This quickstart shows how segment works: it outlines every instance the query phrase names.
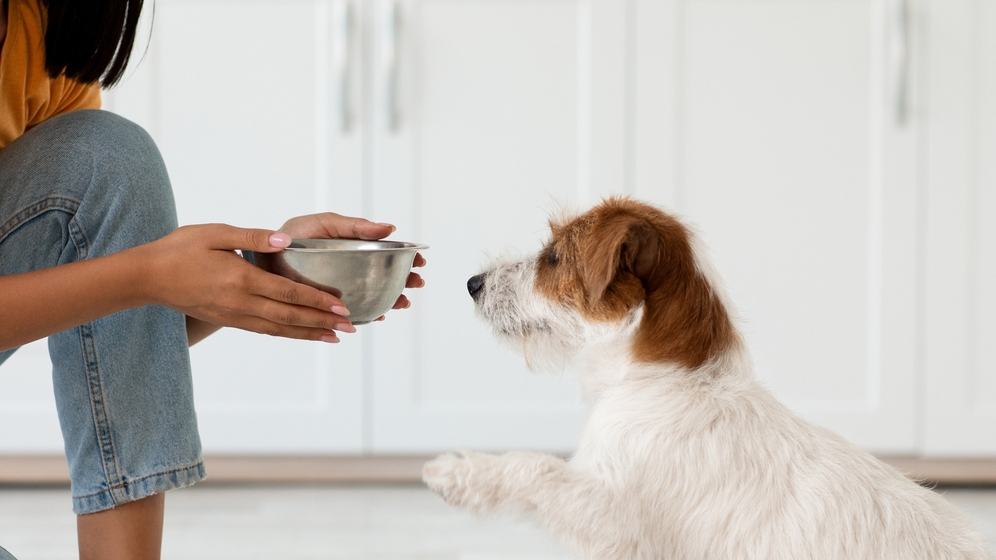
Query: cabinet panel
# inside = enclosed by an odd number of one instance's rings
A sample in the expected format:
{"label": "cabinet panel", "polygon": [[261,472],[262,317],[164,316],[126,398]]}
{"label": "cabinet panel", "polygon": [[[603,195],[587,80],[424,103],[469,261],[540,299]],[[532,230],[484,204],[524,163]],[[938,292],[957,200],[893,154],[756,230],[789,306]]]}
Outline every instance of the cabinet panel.
{"label": "cabinet panel", "polygon": [[[781,399],[805,416],[872,450],[909,453],[915,449],[914,299],[916,182],[916,120],[897,123],[895,102],[899,85],[893,78],[896,63],[889,46],[892,15],[886,2],[746,1],[637,2],[637,195],[673,206],[699,227],[737,303],[759,377]],[[670,41],[655,35],[656,23],[669,26]]]}
{"label": "cabinet panel", "polygon": [[871,189],[881,185],[870,185],[869,11],[863,2],[841,5],[798,3],[790,6],[743,2],[734,5],[690,4],[687,9],[683,183],[679,193],[683,210],[702,227],[733,287],[734,298],[745,306],[748,332],[757,369],[787,399],[850,401],[863,407],[871,382],[867,360],[869,349],[867,321],[869,302],[869,258]]}
{"label": "cabinet panel", "polygon": [[930,62],[931,125],[929,139],[927,187],[929,202],[927,219],[926,354],[926,407],[924,449],[932,455],[996,455],[996,259],[996,91],[996,6],[991,2],[966,0],[954,2],[932,2]]}
{"label": "cabinet panel", "polygon": [[47,338],[21,347],[0,366],[0,454],[7,453],[46,454],[63,452],[63,443],[56,410],[52,378],[52,366],[48,355]]}
{"label": "cabinet panel", "polygon": [[[492,2],[422,1],[403,3],[405,28],[402,38],[400,121],[397,130],[390,130],[381,110],[374,109],[374,209],[377,216],[399,220],[404,236],[429,244],[428,286],[415,295],[414,309],[394,316],[374,333],[372,445],[379,452],[429,451],[463,446],[479,448],[537,447],[564,450],[572,448],[583,420],[574,378],[528,372],[521,356],[498,346],[485,325],[475,317],[465,281],[510,246],[520,251],[535,251],[546,234],[547,213],[562,205],[583,206],[622,187],[622,84],[624,20],[622,6],[612,2]],[[375,80],[374,99],[383,99],[388,82]]]}
{"label": "cabinet panel", "polygon": [[[197,407],[207,452],[428,452],[456,447],[570,449],[581,426],[582,411],[571,374],[533,374],[512,350],[499,347],[474,312],[464,282],[495,256],[538,248],[550,211],[585,208],[606,194],[625,192],[673,208],[699,226],[740,307],[759,374],[778,396],[805,416],[876,452],[914,452],[918,437],[914,278],[925,270],[926,450],[936,453],[991,453],[996,405],[996,337],[992,227],[996,114],[985,100],[996,98],[992,3],[969,0],[930,4],[932,124],[928,134],[927,265],[916,269],[916,141],[925,107],[913,94],[908,122],[896,121],[898,79],[893,0],[632,0],[398,0],[159,0],[154,36],[142,64],[106,100],[106,106],[144,125],[158,142],[171,172],[181,223],[218,222],[274,228],[290,216],[329,209],[399,224],[396,238],[428,243],[427,287],[411,295],[416,305],[331,347],[226,330],[192,349]],[[44,348],[31,346],[0,369],[17,380],[0,409],[42,417],[51,394]],[[47,427],[0,434],[0,448],[59,449],[54,412]],[[922,3],[911,0],[910,44],[916,45]],[[914,51],[907,88],[921,79]]]}
{"label": "cabinet panel", "polygon": [[[109,106],[145,125],[157,141],[169,169],[181,224],[220,222],[246,227],[278,228],[289,217],[328,210],[357,216],[362,206],[359,153],[361,138],[357,127],[344,128],[336,108],[342,85],[332,36],[337,4],[327,1],[249,2],[164,0],[157,3],[155,31],[144,65],[109,98]],[[334,346],[268,337],[228,328],[191,349],[199,424],[206,452],[359,452],[362,447],[362,335],[344,335],[342,343]]]}

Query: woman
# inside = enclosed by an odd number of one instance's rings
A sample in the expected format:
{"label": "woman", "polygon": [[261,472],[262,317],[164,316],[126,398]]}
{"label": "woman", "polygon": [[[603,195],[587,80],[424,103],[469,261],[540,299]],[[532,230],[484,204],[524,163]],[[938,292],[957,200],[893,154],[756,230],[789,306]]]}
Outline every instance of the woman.
{"label": "woman", "polygon": [[[195,483],[204,476],[192,399],[188,347],[225,325],[272,335],[336,343],[339,332],[355,332],[342,301],[329,294],[264,272],[243,261],[234,250],[279,251],[294,237],[353,237],[378,240],[392,233],[393,226],[329,213],[293,218],[277,231],[238,228],[220,224],[178,227],[167,173],[155,144],[139,126],[99,109],[99,89],[116,83],[126,68],[143,0],[4,0],[0,16],[0,311],[0,364],[21,344],[48,336],[57,403],[71,477],[81,559],[159,558],[165,491]],[[421,287],[421,277],[411,272],[406,286]],[[402,295],[394,308],[409,306]],[[12,557],[0,548],[0,559]]]}

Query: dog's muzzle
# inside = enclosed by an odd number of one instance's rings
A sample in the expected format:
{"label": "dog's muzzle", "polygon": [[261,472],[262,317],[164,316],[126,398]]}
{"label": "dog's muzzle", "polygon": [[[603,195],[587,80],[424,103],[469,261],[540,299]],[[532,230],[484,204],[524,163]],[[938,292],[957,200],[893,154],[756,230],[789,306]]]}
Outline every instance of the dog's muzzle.
{"label": "dog's muzzle", "polygon": [[467,285],[468,291],[472,298],[477,301],[482,293],[485,283],[485,274],[480,274],[472,277],[467,281]]}

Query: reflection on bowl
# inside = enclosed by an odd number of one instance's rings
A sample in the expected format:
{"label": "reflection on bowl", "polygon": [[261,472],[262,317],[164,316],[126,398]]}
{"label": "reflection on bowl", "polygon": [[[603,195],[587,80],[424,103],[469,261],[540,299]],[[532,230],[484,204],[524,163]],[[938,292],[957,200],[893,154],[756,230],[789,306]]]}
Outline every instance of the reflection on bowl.
{"label": "reflection on bowl", "polygon": [[426,245],[392,241],[371,241],[347,239],[294,239],[289,247],[278,253],[243,251],[244,258],[265,270],[330,293],[341,299],[350,311],[349,318],[354,325],[367,324],[389,311],[404,289],[407,278],[417,251],[427,249]]}

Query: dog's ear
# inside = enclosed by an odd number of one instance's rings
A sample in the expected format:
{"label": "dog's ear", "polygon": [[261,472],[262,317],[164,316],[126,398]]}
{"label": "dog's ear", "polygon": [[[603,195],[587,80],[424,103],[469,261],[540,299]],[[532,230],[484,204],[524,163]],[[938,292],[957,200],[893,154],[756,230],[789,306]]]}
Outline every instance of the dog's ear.
{"label": "dog's ear", "polygon": [[662,257],[663,245],[660,233],[648,222],[629,216],[618,216],[602,224],[596,225],[592,233],[592,246],[584,252],[583,274],[589,302],[597,302],[602,299],[610,284],[621,274],[631,274],[640,281],[645,291],[649,293],[657,284],[655,279]]}

